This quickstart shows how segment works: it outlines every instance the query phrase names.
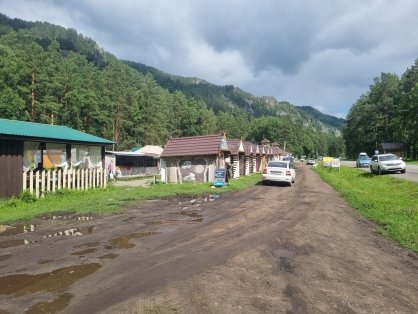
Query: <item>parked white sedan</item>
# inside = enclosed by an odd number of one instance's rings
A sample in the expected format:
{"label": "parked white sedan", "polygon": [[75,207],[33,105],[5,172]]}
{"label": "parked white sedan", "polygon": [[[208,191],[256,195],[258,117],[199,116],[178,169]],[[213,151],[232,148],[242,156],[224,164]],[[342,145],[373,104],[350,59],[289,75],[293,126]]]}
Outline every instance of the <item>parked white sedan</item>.
{"label": "parked white sedan", "polygon": [[372,173],[376,173],[381,174],[387,172],[398,172],[405,173],[406,171],[405,164],[406,163],[397,156],[393,154],[379,154],[373,156],[370,163],[370,170]]}
{"label": "parked white sedan", "polygon": [[272,182],[284,182],[290,185],[295,182],[296,173],[290,161],[270,161],[263,172],[263,184],[269,185]]}

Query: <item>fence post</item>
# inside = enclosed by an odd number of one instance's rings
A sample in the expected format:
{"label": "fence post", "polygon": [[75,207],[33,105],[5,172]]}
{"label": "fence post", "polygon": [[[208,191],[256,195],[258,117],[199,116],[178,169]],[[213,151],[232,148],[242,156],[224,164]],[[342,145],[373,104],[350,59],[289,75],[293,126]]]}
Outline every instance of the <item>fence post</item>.
{"label": "fence post", "polygon": [[45,189],[45,171],[41,171],[41,185],[40,196],[43,197],[44,197]]}
{"label": "fence post", "polygon": [[55,192],[56,190],[56,172],[58,171],[54,170],[52,172],[52,192]]}
{"label": "fence post", "polygon": [[36,184],[35,188],[36,198],[39,198],[40,196],[40,179],[39,172],[36,172],[36,177],[35,184]]}
{"label": "fence post", "polygon": [[29,191],[32,196],[33,194],[33,178],[34,174],[33,171],[30,171],[29,174]]}
{"label": "fence post", "polygon": [[27,173],[25,170],[23,173],[23,191],[25,191],[27,187]]}
{"label": "fence post", "polygon": [[51,180],[50,176],[51,170],[47,170],[46,173],[46,193],[50,192],[50,185],[51,183],[50,178]]}
{"label": "fence post", "polygon": [[81,189],[84,190],[84,169],[81,169]]}

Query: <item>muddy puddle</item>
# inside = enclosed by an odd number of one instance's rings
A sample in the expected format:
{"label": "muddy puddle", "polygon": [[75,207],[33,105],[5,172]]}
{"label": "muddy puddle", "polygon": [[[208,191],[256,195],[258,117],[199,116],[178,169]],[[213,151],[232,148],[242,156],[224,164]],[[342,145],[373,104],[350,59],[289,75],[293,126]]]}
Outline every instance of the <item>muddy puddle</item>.
{"label": "muddy puddle", "polygon": [[61,215],[49,215],[42,218],[45,220],[71,220],[86,221],[93,220],[93,216],[81,216],[73,214],[65,214]]}
{"label": "muddy puddle", "polygon": [[0,236],[9,236],[21,234],[35,231],[35,227],[37,227],[37,225],[31,224],[14,224],[16,225],[8,226],[3,226],[2,230],[4,231],[0,232]]}
{"label": "muddy puddle", "polygon": [[64,236],[80,236],[92,234],[94,229],[94,226],[88,226],[90,227],[76,228],[72,228],[60,231],[56,233],[47,235],[44,235],[43,238],[59,237]]}
{"label": "muddy puddle", "polygon": [[43,291],[56,292],[63,292],[73,283],[97,271],[102,265],[98,263],[91,263],[89,264],[84,264],[60,268],[50,272],[35,274],[17,274],[4,276],[0,277],[0,294],[5,295],[23,296],[24,295]]}
{"label": "muddy puddle", "polygon": [[125,249],[131,248],[135,246],[135,244],[128,242],[132,239],[139,239],[150,236],[158,233],[156,232],[142,232],[140,233],[133,233],[117,237],[109,240],[108,243],[112,246],[110,247],[105,247],[108,249],[114,248]]}
{"label": "muddy puddle", "polygon": [[189,218],[193,218],[191,219],[168,219],[153,221],[145,222],[146,225],[151,225],[172,224],[191,224],[203,222],[203,217],[200,211],[192,210],[183,210],[181,211],[176,212],[172,213],[175,215],[186,216]]}
{"label": "muddy puddle", "polygon": [[24,313],[29,314],[54,313],[58,313],[67,307],[73,295],[69,293],[65,293],[60,295],[55,299],[51,301],[41,302],[34,304]]}
{"label": "muddy puddle", "polygon": [[5,255],[0,255],[0,261],[2,261],[10,259],[12,256],[11,254],[7,254]]}
{"label": "muddy puddle", "polygon": [[119,255],[120,254],[116,254],[110,253],[111,254],[106,254],[97,258],[101,259],[114,259],[118,257]]}
{"label": "muddy puddle", "polygon": [[10,239],[12,240],[8,240],[0,241],[0,249],[14,247],[24,245],[26,245],[34,242],[31,242],[25,239]]}
{"label": "muddy puddle", "polygon": [[97,248],[90,248],[86,249],[77,251],[71,253],[71,255],[78,255],[80,256],[85,255],[91,253],[93,253],[97,251]]}

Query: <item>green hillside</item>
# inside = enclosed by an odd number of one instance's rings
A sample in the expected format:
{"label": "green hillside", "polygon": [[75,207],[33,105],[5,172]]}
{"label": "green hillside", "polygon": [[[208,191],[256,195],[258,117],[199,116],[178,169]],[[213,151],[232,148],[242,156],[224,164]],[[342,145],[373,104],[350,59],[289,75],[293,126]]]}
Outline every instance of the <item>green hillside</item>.
{"label": "green hillside", "polygon": [[234,86],[217,86],[196,78],[182,78],[137,63],[121,60],[100,48],[95,41],[80,34],[75,29],[69,29],[43,22],[28,22],[17,19],[12,19],[0,14],[0,118],[66,125],[99,136],[113,140],[118,143],[116,149],[126,149],[132,146],[149,144],[164,145],[170,137],[209,134],[224,132],[231,138],[242,138],[257,142],[266,137],[297,154],[341,154],[344,148],[339,132],[335,127],[288,103],[281,103],[270,97],[256,97]]}
{"label": "green hillside", "polygon": [[273,116],[289,116],[292,120],[299,119],[310,122],[315,128],[333,132],[341,129],[344,119],[337,118],[332,116],[326,115],[311,107],[300,107],[294,106],[287,102],[280,102],[272,97],[256,97],[251,94],[231,85],[222,86],[218,86],[197,78],[190,78],[169,74],[152,67],[140,63],[129,61],[125,61],[128,65],[144,74],[151,73],[160,85],[172,92],[180,90],[187,95],[203,101],[216,112],[232,110],[230,108],[239,108],[245,111],[254,117],[260,117],[264,115]]}

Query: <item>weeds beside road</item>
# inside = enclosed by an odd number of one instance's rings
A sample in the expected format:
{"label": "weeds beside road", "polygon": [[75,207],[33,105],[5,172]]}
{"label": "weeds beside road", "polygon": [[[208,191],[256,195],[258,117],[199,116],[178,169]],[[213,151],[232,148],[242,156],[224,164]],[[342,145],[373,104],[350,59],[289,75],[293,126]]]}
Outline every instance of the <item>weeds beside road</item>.
{"label": "weeds beside road", "polygon": [[380,225],[379,232],[396,240],[403,246],[418,252],[418,204],[417,200],[418,192],[418,185],[415,183],[386,176],[377,176],[354,168],[342,167],[339,173],[337,170],[319,166],[315,169],[320,175],[322,179],[336,189],[347,201],[352,207],[356,209],[365,216]]}

